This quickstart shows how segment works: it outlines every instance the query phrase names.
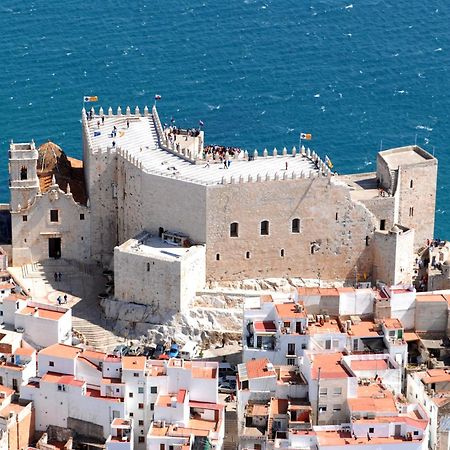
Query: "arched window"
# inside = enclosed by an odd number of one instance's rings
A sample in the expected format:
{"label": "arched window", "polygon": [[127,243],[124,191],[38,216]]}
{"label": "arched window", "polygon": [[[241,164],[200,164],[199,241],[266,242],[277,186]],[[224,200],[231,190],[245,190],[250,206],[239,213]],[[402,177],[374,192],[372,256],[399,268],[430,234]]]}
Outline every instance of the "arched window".
{"label": "arched window", "polygon": [[292,225],[291,229],[292,233],[300,233],[300,219],[298,218],[296,218],[292,220]]}
{"label": "arched window", "polygon": [[246,253],[246,259],[250,259],[250,253],[248,250]]}
{"label": "arched window", "polygon": [[280,257],[284,258],[285,254],[285,250],[283,249],[281,249],[280,252]]}
{"label": "arched window", "polygon": [[22,167],[20,171],[20,180],[27,180],[27,169],[26,167]]}
{"label": "arched window", "polygon": [[239,224],[236,222],[234,222],[230,224],[230,237],[238,237],[239,233]]}
{"label": "arched window", "polygon": [[263,235],[269,235],[269,221],[265,220],[261,222],[260,227],[260,234]]}
{"label": "arched window", "polygon": [[218,252],[216,255],[216,261],[219,261],[220,259],[220,255]]}

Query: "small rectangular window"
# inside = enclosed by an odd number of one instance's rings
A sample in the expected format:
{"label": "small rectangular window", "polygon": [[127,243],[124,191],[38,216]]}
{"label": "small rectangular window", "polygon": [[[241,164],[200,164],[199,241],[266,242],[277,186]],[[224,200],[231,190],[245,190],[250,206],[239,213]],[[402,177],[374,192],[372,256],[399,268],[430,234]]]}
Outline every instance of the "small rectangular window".
{"label": "small rectangular window", "polygon": [[53,210],[50,210],[50,221],[53,222],[58,222],[59,220],[59,211],[55,209],[51,209]]}
{"label": "small rectangular window", "polygon": [[133,398],[133,392],[129,392],[129,398]]}
{"label": "small rectangular window", "polygon": [[339,405],[333,405],[333,412],[340,412],[341,410],[341,406]]}
{"label": "small rectangular window", "polygon": [[230,237],[238,237],[238,223],[236,222],[230,224]]}
{"label": "small rectangular window", "polygon": [[144,421],[143,420],[139,420],[139,422],[138,420],[139,426],[144,426]]}
{"label": "small rectangular window", "polygon": [[327,388],[320,388],[320,394],[318,395],[323,396],[327,396]]}
{"label": "small rectangular window", "polygon": [[130,416],[132,418],[134,415],[133,411],[132,413],[131,411],[129,414],[129,418]]}
{"label": "small rectangular window", "polygon": [[319,412],[320,412],[322,413],[327,411],[327,406],[323,405],[321,406],[319,406]]}
{"label": "small rectangular window", "polygon": [[27,215],[24,215],[22,216],[23,222],[27,222]]}
{"label": "small rectangular window", "polygon": [[153,411],[154,409],[154,403],[150,403],[150,410]]}
{"label": "small rectangular window", "polygon": [[373,427],[369,427],[368,433],[369,432],[370,433],[374,433],[374,428]]}
{"label": "small rectangular window", "polygon": [[261,222],[260,227],[260,234],[263,235],[269,235],[269,221],[265,220]]}
{"label": "small rectangular window", "polygon": [[85,220],[85,214],[84,213],[80,213],[80,220]]}
{"label": "small rectangular window", "polygon": [[385,219],[381,219],[380,222],[380,230],[383,230],[381,231],[385,230],[386,226],[386,221]]}
{"label": "small rectangular window", "polygon": [[145,436],[138,436],[138,442],[140,443],[144,443],[145,441]]}
{"label": "small rectangular window", "polygon": [[49,361],[49,365],[50,367],[54,367],[54,361]]}
{"label": "small rectangular window", "polygon": [[138,392],[139,394],[143,394],[144,392],[144,388],[142,387],[138,387]]}
{"label": "small rectangular window", "polygon": [[333,388],[333,395],[342,395],[342,388],[340,387],[337,387]]}
{"label": "small rectangular window", "polygon": [[156,394],[157,392],[157,386],[152,386],[150,390],[150,391],[152,394]]}
{"label": "small rectangular window", "polygon": [[143,403],[139,403],[138,406],[139,409],[144,409],[144,404]]}
{"label": "small rectangular window", "polygon": [[287,358],[287,365],[290,366],[294,366],[296,361],[295,358]]}

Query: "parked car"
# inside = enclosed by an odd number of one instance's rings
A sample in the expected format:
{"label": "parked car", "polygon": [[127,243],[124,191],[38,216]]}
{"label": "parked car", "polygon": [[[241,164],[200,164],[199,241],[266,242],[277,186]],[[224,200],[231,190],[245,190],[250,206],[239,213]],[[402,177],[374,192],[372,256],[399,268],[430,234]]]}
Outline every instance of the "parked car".
{"label": "parked car", "polygon": [[163,353],[164,355],[164,348],[163,344],[159,343],[160,344],[157,344],[153,354],[153,358],[156,359],[158,359]]}
{"label": "parked car", "polygon": [[175,343],[173,343],[170,348],[168,354],[168,355],[170,358],[174,358],[178,357],[179,352],[179,348],[177,344]]}
{"label": "parked car", "polygon": [[218,392],[224,394],[236,394],[236,386],[228,382],[222,382],[224,383],[220,383],[218,387]]}
{"label": "parked car", "polygon": [[156,347],[158,347],[154,344],[149,344],[149,345],[144,347],[141,354],[147,357],[148,358],[152,358],[156,350]]}
{"label": "parked car", "polygon": [[122,344],[117,346],[116,346],[113,351],[113,354],[120,357],[128,355],[130,352],[130,347],[124,344]]}

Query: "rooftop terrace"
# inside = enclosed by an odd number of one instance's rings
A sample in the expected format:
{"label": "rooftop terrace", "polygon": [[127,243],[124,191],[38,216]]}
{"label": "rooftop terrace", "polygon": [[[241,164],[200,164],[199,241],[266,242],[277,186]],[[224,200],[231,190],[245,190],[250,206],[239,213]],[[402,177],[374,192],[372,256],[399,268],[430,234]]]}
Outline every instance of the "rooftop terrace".
{"label": "rooftop terrace", "polygon": [[238,182],[241,176],[244,182],[248,181],[250,176],[255,181],[259,175],[262,179],[280,177],[291,178],[294,172],[296,177],[305,176],[316,176],[319,172],[313,157],[308,157],[299,153],[295,155],[289,154],[273,156],[259,156],[255,159],[249,160],[245,158],[238,159],[230,158],[231,164],[227,169],[223,163],[212,161],[208,164],[203,160],[192,163],[184,156],[168,149],[164,149],[161,145],[157,130],[157,123],[151,114],[145,115],[103,115],[104,119],[102,124],[102,114],[94,113],[93,119],[87,120],[83,117],[88,133],[88,139],[93,150],[103,152],[116,148],[128,159],[134,159],[137,165],[142,164],[142,171],[166,177],[180,179],[200,184],[209,185],[222,184],[224,176],[229,183],[231,176]]}

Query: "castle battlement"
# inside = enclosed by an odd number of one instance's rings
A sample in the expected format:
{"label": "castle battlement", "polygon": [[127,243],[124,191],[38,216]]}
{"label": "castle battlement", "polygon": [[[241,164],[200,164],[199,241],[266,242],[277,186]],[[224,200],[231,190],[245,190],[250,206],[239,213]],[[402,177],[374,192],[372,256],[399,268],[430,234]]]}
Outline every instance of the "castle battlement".
{"label": "castle battlement", "polygon": [[[92,108],[89,113],[83,110],[82,119],[83,127],[90,154],[94,155],[111,154],[115,153],[124,160],[146,173],[207,186],[267,181],[279,181],[331,175],[331,171],[318,154],[310,149],[302,147],[299,152],[294,146],[290,152],[285,146],[280,153],[276,147],[270,153],[266,148],[260,154],[256,149],[251,155],[247,150],[233,155],[225,153],[219,162],[218,155],[206,155],[200,152],[199,145],[203,148],[203,132],[199,132],[195,138],[187,133],[173,135],[161,125],[157,110],[153,107],[151,115],[144,106],[144,115],[137,106],[133,115],[127,106],[124,114],[119,106],[116,114],[112,114],[112,108],[108,108],[108,115],[104,116],[102,107],[97,112]],[[188,143],[189,148],[184,148],[184,142]]]}

